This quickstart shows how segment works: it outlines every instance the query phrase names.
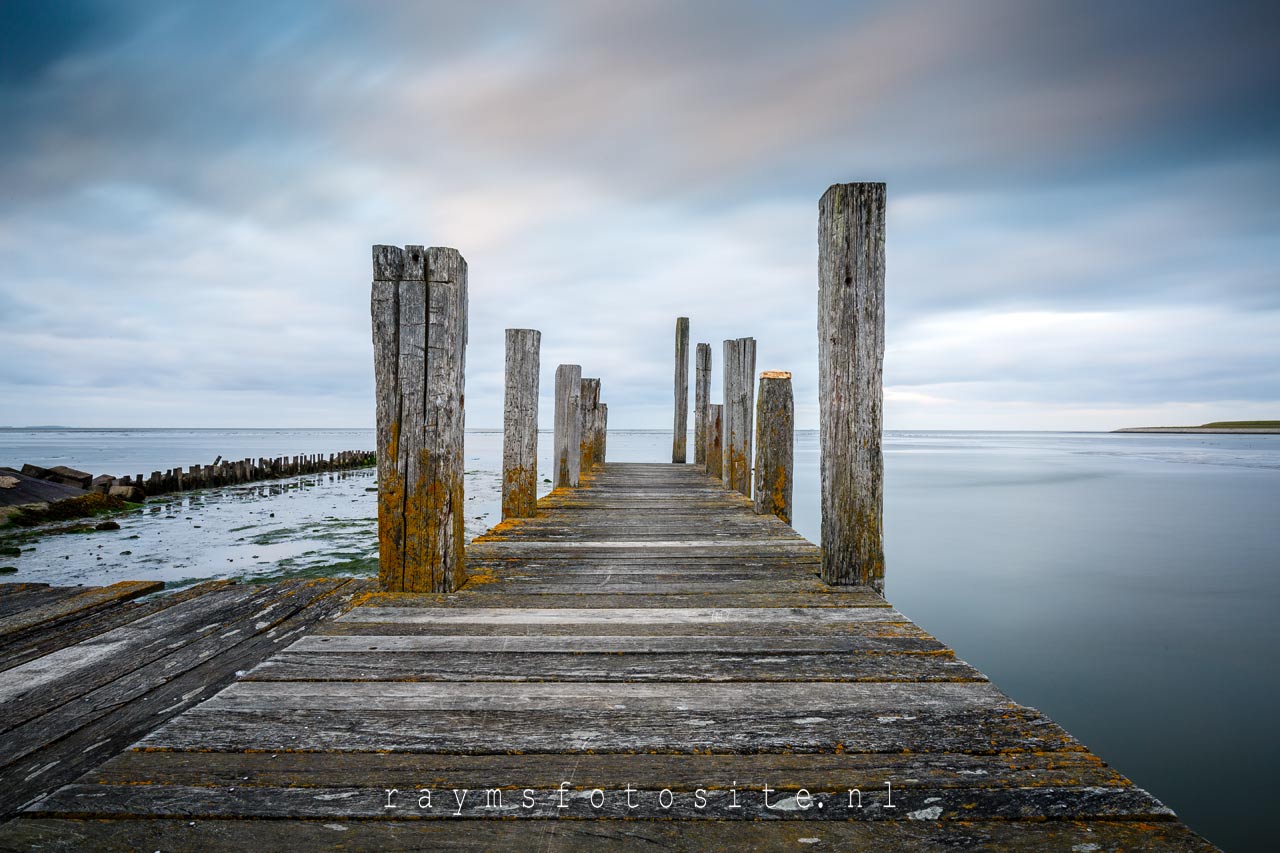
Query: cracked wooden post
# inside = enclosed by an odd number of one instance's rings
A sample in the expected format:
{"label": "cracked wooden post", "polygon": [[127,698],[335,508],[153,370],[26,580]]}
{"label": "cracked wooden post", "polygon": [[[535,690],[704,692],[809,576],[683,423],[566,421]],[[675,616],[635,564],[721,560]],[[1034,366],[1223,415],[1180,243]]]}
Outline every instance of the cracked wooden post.
{"label": "cracked wooden post", "polygon": [[537,474],[538,404],[541,331],[529,329],[506,329],[506,340],[502,507],[502,519],[532,517],[535,513],[537,498]]}
{"label": "cracked wooden post", "polygon": [[597,436],[596,459],[597,463],[603,465],[606,461],[608,407],[606,403],[600,403],[597,427]]}
{"label": "cracked wooden post", "polygon": [[773,514],[790,525],[792,519],[794,410],[791,373],[784,371],[766,371],[760,374],[756,424],[756,455],[754,485],[754,509],[757,514]]}
{"label": "cracked wooden post", "polygon": [[672,463],[686,463],[687,450],[688,410],[688,380],[689,358],[688,348],[690,335],[689,318],[680,316],[676,321],[675,344],[674,405],[674,425]]}
{"label": "cracked wooden post", "polygon": [[580,474],[580,449],[581,367],[577,365],[562,365],[557,366],[555,392],[554,442],[555,488],[578,487]]}
{"label": "cracked wooden post", "polygon": [[384,590],[400,592],[451,592],[465,581],[463,557],[464,533],[463,454],[465,351],[467,332],[467,270],[465,261],[455,249],[441,248],[374,246],[371,305],[376,385],[377,459],[379,484],[379,578]]}
{"label": "cracked wooden post", "polygon": [[724,376],[723,445],[721,478],[724,484],[748,497],[751,495],[752,430],[756,345],[755,338],[746,337],[723,342]]}
{"label": "cracked wooden post", "polygon": [[582,378],[581,383],[580,408],[581,424],[579,438],[581,471],[590,471],[596,463],[595,454],[595,434],[600,392],[600,378]]}
{"label": "cracked wooden post", "polygon": [[695,464],[705,467],[707,450],[706,443],[706,422],[709,399],[712,363],[710,345],[706,343],[698,343],[696,348],[695,371],[695,399],[694,412]]}
{"label": "cracked wooden post", "polygon": [[882,182],[831,185],[819,202],[819,298],[818,307],[822,528],[822,579],[829,584],[860,584],[884,592],[882,419],[884,332],[885,220],[886,188]]}
{"label": "cracked wooden post", "polygon": [[720,479],[722,474],[723,446],[723,404],[708,404],[706,427],[706,455],[705,470],[709,476]]}

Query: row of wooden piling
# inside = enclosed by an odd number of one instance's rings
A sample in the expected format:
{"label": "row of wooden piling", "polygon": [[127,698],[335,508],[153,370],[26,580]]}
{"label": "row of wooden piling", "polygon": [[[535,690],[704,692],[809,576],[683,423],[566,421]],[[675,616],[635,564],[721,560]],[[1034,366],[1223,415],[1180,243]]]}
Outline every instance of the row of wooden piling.
{"label": "row of wooden piling", "polygon": [[351,450],[327,454],[310,454],[269,458],[226,460],[219,458],[211,465],[193,465],[185,470],[181,467],[151,472],[149,476],[139,474],[112,479],[108,485],[140,488],[149,497],[167,494],[295,476],[369,467],[377,463],[374,452],[362,450]]}

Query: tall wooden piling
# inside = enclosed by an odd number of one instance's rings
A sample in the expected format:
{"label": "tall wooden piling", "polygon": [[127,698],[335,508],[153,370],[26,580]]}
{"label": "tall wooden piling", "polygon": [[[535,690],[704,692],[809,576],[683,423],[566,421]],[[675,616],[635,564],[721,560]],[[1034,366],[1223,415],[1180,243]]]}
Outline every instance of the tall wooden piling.
{"label": "tall wooden piling", "polygon": [[561,365],[557,366],[555,394],[554,438],[555,465],[556,469],[554,484],[556,488],[578,486],[580,475],[580,449],[581,365]]}
{"label": "tall wooden piling", "polygon": [[598,464],[604,464],[606,461],[607,437],[608,407],[606,403],[600,403],[599,410],[596,440],[597,444],[595,454],[595,458]]}
{"label": "tall wooden piling", "polygon": [[705,467],[707,475],[721,479],[723,458],[723,404],[708,404],[705,429],[706,441],[706,454]]}
{"label": "tall wooden piling", "polygon": [[721,476],[725,485],[749,497],[751,493],[752,437],[756,343],[754,338],[746,337],[723,342],[724,376],[723,447]]}
{"label": "tall wooden piling", "polygon": [[698,343],[696,347],[695,370],[695,397],[694,414],[695,464],[706,467],[706,427],[707,409],[709,404],[712,361],[710,345],[706,343]]}
{"label": "tall wooden piling", "polygon": [[[372,319],[377,395],[377,447],[379,482],[379,524],[380,582],[389,591],[450,592],[464,581],[463,413],[467,308],[467,273],[465,261],[455,249],[439,248],[374,246],[373,253]],[[304,458],[303,471],[313,466]]]}
{"label": "tall wooden piling", "polygon": [[884,183],[853,183],[832,185],[819,202],[819,300],[818,309],[822,523],[822,579],[830,584],[863,584],[884,592],[882,415],[884,334],[885,218],[886,191]]}
{"label": "tall wooden piling", "polygon": [[596,463],[595,454],[595,436],[600,394],[600,378],[583,378],[581,381],[580,416],[581,425],[579,438],[580,456],[580,466],[582,471],[590,471]]}
{"label": "tall wooden piling", "polygon": [[537,457],[540,348],[541,331],[530,329],[506,329],[502,511],[502,518],[525,518],[535,515],[537,496]]}
{"label": "tall wooden piling", "polygon": [[760,374],[756,421],[756,454],[754,484],[754,509],[757,514],[774,514],[790,525],[792,515],[794,436],[794,408],[791,373],[783,371],[766,371]]}
{"label": "tall wooden piling", "polygon": [[679,317],[676,322],[675,341],[674,408],[674,425],[672,463],[686,463],[687,447],[688,413],[689,327],[689,317]]}

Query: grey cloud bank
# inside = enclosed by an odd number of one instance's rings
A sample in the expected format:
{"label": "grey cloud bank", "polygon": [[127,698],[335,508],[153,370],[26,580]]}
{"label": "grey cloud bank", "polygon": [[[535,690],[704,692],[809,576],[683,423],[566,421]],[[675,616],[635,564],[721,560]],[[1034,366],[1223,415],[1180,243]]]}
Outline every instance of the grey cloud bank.
{"label": "grey cloud bank", "polygon": [[1273,416],[1280,412],[1280,160],[1280,65],[1273,56],[1280,15],[1273,3],[514,4],[465,10],[459,4],[9,3],[0,13],[0,424],[57,423],[84,426],[366,426],[372,423],[372,365],[368,331],[369,245],[378,242],[454,245],[468,258],[471,275],[468,424],[500,425],[503,328],[523,325],[543,330],[545,424],[555,363],[572,361],[603,381],[614,428],[670,425],[670,336],[676,315],[691,316],[693,341],[712,341],[718,396],[719,341],[747,334],[759,339],[758,367],[794,371],[799,427],[816,427],[816,201],[829,182],[867,179],[889,182],[887,424],[891,428],[1087,428]]}

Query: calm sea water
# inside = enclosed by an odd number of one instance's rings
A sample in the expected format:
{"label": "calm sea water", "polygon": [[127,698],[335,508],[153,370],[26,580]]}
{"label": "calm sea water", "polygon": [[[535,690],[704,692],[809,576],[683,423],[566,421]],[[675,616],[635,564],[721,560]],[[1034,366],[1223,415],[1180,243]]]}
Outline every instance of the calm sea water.
{"label": "calm sea water", "polygon": [[[1280,692],[1274,654],[1280,631],[1280,436],[1180,436],[1049,433],[898,432],[886,435],[887,594],[897,607],[949,644],[1019,701],[1047,712],[1100,755],[1171,806],[1196,829],[1227,850],[1273,850],[1273,829],[1265,821],[1280,796],[1280,782],[1271,770],[1280,757],[1271,726]],[[371,473],[319,476],[187,496],[160,502],[124,520],[119,533],[43,538],[16,560],[14,580],[97,583],[142,576],[187,581],[206,577],[371,571],[374,555],[374,482]],[[231,458],[371,448],[372,433],[364,430],[114,430],[0,432],[0,464],[66,464],[96,473],[124,474]],[[468,530],[474,534],[494,523],[499,507],[500,433],[467,433]],[[817,433],[797,434],[795,527],[813,541],[819,537]],[[610,461],[664,461],[669,458],[669,433],[611,431],[608,440]],[[540,470],[550,471],[550,436],[540,443]]]}

